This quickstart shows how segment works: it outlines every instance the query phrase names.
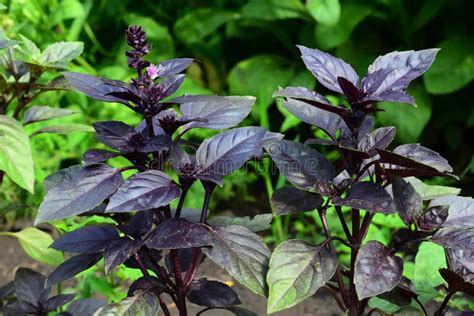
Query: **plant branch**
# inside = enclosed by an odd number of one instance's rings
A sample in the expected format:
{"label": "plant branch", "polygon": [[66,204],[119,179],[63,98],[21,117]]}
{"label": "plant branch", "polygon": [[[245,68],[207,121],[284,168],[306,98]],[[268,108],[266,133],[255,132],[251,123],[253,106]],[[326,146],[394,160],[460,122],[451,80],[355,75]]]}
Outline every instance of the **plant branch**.
{"label": "plant branch", "polygon": [[345,312],[347,309],[344,304],[339,297],[336,291],[330,286],[326,284],[326,285],[323,286],[328,290],[335,300],[342,312]]}
{"label": "plant branch", "polygon": [[169,316],[171,315],[168,308],[166,304],[162,298],[161,295],[158,295],[158,297],[161,309],[162,309],[165,316]]}
{"label": "plant branch", "polygon": [[444,299],[438,310],[435,312],[434,316],[439,316],[443,315],[443,311],[449,302],[449,301],[456,292],[456,290],[449,289],[447,296]]}
{"label": "plant branch", "polygon": [[[337,281],[340,293],[346,307],[348,306],[349,302],[348,298],[344,284],[342,275],[339,263],[338,264],[335,275]],[[327,204],[329,203],[329,199],[328,199],[325,206],[324,206],[320,209],[318,211],[322,224],[324,230],[327,238],[331,240],[331,235],[329,227],[327,222],[326,213]],[[334,246],[330,240],[329,245],[331,250],[336,257],[337,257],[337,255]]]}
{"label": "plant branch", "polygon": [[339,218],[344,231],[347,238],[351,243],[352,241],[352,236],[347,225],[347,223],[343,216],[342,211],[342,207],[338,206],[335,206],[335,209],[337,214]]}
{"label": "plant branch", "polygon": [[181,193],[180,197],[175,213],[174,217],[177,218],[179,218],[181,213],[184,202],[185,199],[187,194],[188,190],[187,188],[183,188]]}

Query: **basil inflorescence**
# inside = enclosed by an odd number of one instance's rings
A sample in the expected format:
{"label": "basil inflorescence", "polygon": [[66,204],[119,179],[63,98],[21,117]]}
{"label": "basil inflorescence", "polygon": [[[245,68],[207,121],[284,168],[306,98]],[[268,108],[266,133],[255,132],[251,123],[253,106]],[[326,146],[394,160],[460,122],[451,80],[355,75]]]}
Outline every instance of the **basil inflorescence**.
{"label": "basil inflorescence", "polygon": [[[131,284],[127,299],[118,307],[114,305],[103,307],[103,314],[118,308],[153,315],[160,309],[169,316],[166,302],[174,301],[181,315],[187,315],[186,300],[211,310],[212,308],[227,309],[232,312],[252,314],[237,306],[241,302],[232,288],[223,283],[206,279],[194,280],[195,273],[204,258],[208,258],[227,271],[237,280],[259,295],[267,295],[265,278],[271,252],[255,232],[268,228],[272,217],[270,214],[249,218],[208,217],[211,196],[216,186],[223,184],[223,177],[243,166],[249,159],[262,157],[266,143],[283,138],[280,134],[269,132],[259,127],[245,127],[229,129],[239,124],[251,111],[256,98],[249,96],[173,96],[185,79],[184,71],[194,62],[189,58],[177,58],[154,64],[144,59],[151,49],[144,30],[138,26],[131,26],[126,30],[128,66],[136,70],[136,75],[129,83],[65,71],[64,76],[73,88],[97,100],[120,103],[142,117],[141,123],[134,127],[119,121],[98,122],[93,125],[99,141],[110,149],[91,149],[84,153],[82,165],[69,167],[47,178],[47,194],[39,209],[36,223],[58,220],[75,215],[98,215],[112,218],[117,223],[87,226],[63,235],[50,246],[54,249],[74,254],[49,275],[46,282],[50,286],[74,276],[104,259],[106,273],[120,265],[141,270],[143,276]],[[202,210],[182,209],[187,193],[197,181],[205,188]],[[226,130],[198,144],[183,138],[187,132],[196,128]],[[106,161],[122,156],[130,163],[122,168],[112,168]],[[136,171],[125,180],[122,172]],[[173,201],[177,202],[176,207],[170,207]]]}
{"label": "basil inflorescence", "polygon": [[[375,297],[391,302],[403,308],[416,308],[420,314],[427,313],[411,281],[403,276],[405,258],[423,242],[433,242],[444,247],[448,268],[440,271],[448,286],[447,295],[436,314],[441,315],[450,297],[457,292],[473,294],[474,222],[474,206],[472,198],[452,196],[452,188],[426,185],[416,178],[437,176],[457,178],[448,162],[437,153],[419,144],[404,144],[389,150],[396,133],[395,127],[381,127],[374,129],[374,118],[369,114],[383,110],[375,107],[380,100],[415,105],[415,100],[406,92],[410,82],[424,73],[434,61],[438,48],[415,51],[393,52],[377,58],[369,67],[367,75],[361,80],[352,67],[344,61],[319,50],[298,45],[304,63],[322,86],[343,96],[344,104],[334,104],[322,95],[303,87],[286,87],[273,94],[281,100],[283,106],[302,121],[324,131],[324,139],[312,138],[302,144],[286,140],[277,140],[267,143],[265,147],[279,171],[293,185],[277,189],[272,196],[272,205],[276,215],[313,211],[318,213],[325,235],[325,240],[317,246],[301,240],[287,240],[276,248],[271,256],[267,278],[269,289],[268,313],[273,313],[293,306],[311,296],[323,286],[329,289],[342,309],[352,315],[367,314],[369,299]],[[406,227],[395,233],[387,246],[376,240],[365,240],[374,218],[397,213]],[[316,150],[314,146],[332,146],[339,154],[335,161],[329,161]],[[332,211],[340,223],[342,236],[332,235],[327,216]],[[338,243],[350,253],[350,265],[344,266],[338,257],[334,243]],[[381,311],[376,307],[371,307],[371,311]]]}

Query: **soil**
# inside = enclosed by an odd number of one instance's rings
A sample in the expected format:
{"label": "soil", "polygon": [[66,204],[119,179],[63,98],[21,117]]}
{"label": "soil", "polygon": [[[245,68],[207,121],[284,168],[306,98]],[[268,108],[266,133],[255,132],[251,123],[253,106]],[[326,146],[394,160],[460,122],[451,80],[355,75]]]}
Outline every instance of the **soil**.
{"label": "soil", "polygon": [[[0,248],[1,252],[0,259],[0,286],[14,279],[14,275],[17,268],[22,267],[28,267],[37,270],[44,274],[48,274],[52,271],[51,267],[35,262],[26,255],[16,240],[8,237],[0,237]],[[244,303],[240,306],[255,312],[259,315],[266,315],[266,299],[254,294],[239,284],[235,283],[224,271],[208,260],[206,260],[200,267],[197,274],[197,278],[203,277],[224,282],[231,282],[240,299]],[[292,308],[272,315],[279,316],[307,316],[312,315],[324,316],[343,315],[328,292],[322,289],[315,295],[302,303]],[[213,310],[205,313],[203,316],[220,316],[233,315],[232,313],[222,310]],[[204,308],[189,303],[189,315],[195,315]],[[173,316],[179,316],[177,311],[173,304],[170,304],[170,310]]]}

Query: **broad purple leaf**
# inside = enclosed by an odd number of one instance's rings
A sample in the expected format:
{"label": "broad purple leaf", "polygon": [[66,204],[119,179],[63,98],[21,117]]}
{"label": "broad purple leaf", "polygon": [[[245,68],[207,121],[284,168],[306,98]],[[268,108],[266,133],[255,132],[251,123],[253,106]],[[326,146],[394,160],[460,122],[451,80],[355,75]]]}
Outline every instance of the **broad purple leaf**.
{"label": "broad purple leaf", "polygon": [[419,216],[422,211],[422,199],[410,182],[407,181],[402,178],[395,176],[391,178],[393,197],[395,203],[396,209],[404,223],[408,226],[414,223],[416,218]]}
{"label": "broad purple leaf", "polygon": [[130,285],[129,290],[127,296],[132,296],[138,291],[152,292],[156,294],[160,294],[161,293],[166,289],[166,285],[159,279],[153,276],[143,276],[136,280]]}
{"label": "broad purple leaf", "polygon": [[274,213],[277,215],[294,214],[294,213],[310,211],[322,206],[323,202],[322,197],[318,194],[312,193],[295,188],[291,187],[284,187],[276,190],[273,194],[271,198],[271,202]]}
{"label": "broad purple leaf", "polygon": [[45,286],[46,277],[39,273],[27,268],[19,268],[15,274],[15,291],[17,298],[18,302],[25,302],[33,305],[34,306],[39,306],[38,303],[46,301],[48,297],[50,292],[50,288]]}
{"label": "broad purple leaf", "polygon": [[403,260],[399,257],[393,255],[390,250],[378,241],[369,241],[360,249],[356,258],[354,274],[354,281],[359,300],[377,295],[392,290],[398,284],[402,277],[403,267]]}
{"label": "broad purple leaf", "polygon": [[412,103],[412,98],[404,93],[411,81],[420,76],[430,67],[439,49],[427,49],[425,50],[415,51],[393,52],[379,57],[369,66],[368,73],[362,84],[364,91],[369,95],[365,98],[370,100]]}
{"label": "broad purple leaf", "polygon": [[395,127],[382,127],[375,130],[369,133],[359,141],[358,149],[369,153],[373,155],[377,154],[377,151],[374,149],[386,149],[394,139],[396,131]]}
{"label": "broad purple leaf", "polygon": [[62,169],[52,174],[45,178],[44,182],[44,186],[46,193],[52,188],[60,183],[69,181],[74,178],[75,175],[79,172],[80,172],[83,166],[79,165],[74,165],[67,168],[63,169]]}
{"label": "broad purple leaf", "polygon": [[183,127],[185,130],[198,127],[212,129],[216,130],[233,127],[239,124],[250,112],[255,101],[255,97],[239,96],[229,96],[225,97],[221,96],[204,96],[198,101],[185,103],[180,106],[180,110],[184,118],[192,121]]}
{"label": "broad purple leaf", "polygon": [[128,230],[128,234],[134,238],[134,239],[138,239],[152,228],[154,214],[153,210],[146,210],[141,212],[137,212],[133,215],[127,228]]}
{"label": "broad purple leaf", "polygon": [[2,300],[2,301],[11,296],[14,295],[15,291],[15,282],[13,281],[11,281],[1,286],[0,287],[0,300]]}
{"label": "broad purple leaf", "polygon": [[106,305],[106,303],[102,301],[92,298],[83,298],[74,301],[70,304],[69,304],[66,310],[69,313],[73,315],[88,316],[93,316],[95,312]]}
{"label": "broad purple leaf", "polygon": [[50,286],[58,283],[73,277],[79,273],[88,269],[95,265],[102,257],[102,253],[93,253],[91,254],[81,254],[70,258],[56,268],[48,277],[46,282],[48,286]]}
{"label": "broad purple leaf", "polygon": [[472,296],[474,296],[474,285],[473,283],[468,281],[461,275],[451,270],[443,268],[445,269],[439,269],[439,273],[448,284],[451,291],[462,292],[463,292]]}
{"label": "broad purple leaf", "polygon": [[449,214],[446,220],[442,226],[444,227],[448,227],[469,228],[474,227],[474,199],[470,197],[454,196],[444,196],[431,201],[429,205],[431,207],[444,205],[449,206]]}
{"label": "broad purple leaf", "polygon": [[339,77],[345,78],[355,86],[358,86],[359,77],[352,67],[344,61],[331,55],[316,49],[312,49],[299,45],[297,45],[301,52],[303,61],[304,61],[305,65],[313,74],[319,82],[327,88],[338,93],[343,93],[337,79]]}
{"label": "broad purple leaf", "polygon": [[111,95],[111,93],[129,93],[129,86],[125,83],[120,81],[114,80],[105,79],[83,74],[70,72],[64,72],[63,75],[67,79],[68,83],[72,85],[73,88],[85,94],[94,99],[102,101],[123,103],[124,104],[129,104],[128,100]]}
{"label": "broad purple leaf", "polygon": [[467,251],[460,249],[446,249],[449,266],[451,269],[463,277],[468,282],[474,283],[474,251]]}
{"label": "broad purple leaf", "polygon": [[443,206],[439,205],[441,206],[436,206],[430,207],[418,217],[416,221],[417,225],[421,230],[428,231],[432,231],[440,228],[446,220],[448,216],[449,212],[449,206]]}
{"label": "broad purple leaf", "polygon": [[347,206],[372,212],[375,212],[387,214],[394,213],[395,207],[393,200],[389,193],[384,188],[378,184],[370,182],[358,182],[353,185],[345,198],[334,197],[333,202],[334,205]]}
{"label": "broad purple leaf", "polygon": [[82,157],[84,164],[88,165],[103,162],[109,159],[116,157],[120,155],[120,153],[101,149],[90,149],[85,152]]}
{"label": "broad purple leaf", "polygon": [[320,191],[318,187],[332,181],[335,175],[335,170],[332,164],[323,156],[316,151],[307,146],[287,140],[282,140],[269,143],[265,148],[268,153],[279,170],[287,179],[290,182],[296,186],[303,189]]}
{"label": "broad purple leaf", "polygon": [[116,191],[123,182],[123,179],[120,171],[103,164],[95,164],[97,165],[85,166],[79,171],[68,181],[63,181],[49,190],[45,198],[39,208],[35,224],[43,223],[43,222],[61,219],[86,212],[92,209]]}
{"label": "broad purple leaf", "polygon": [[306,123],[317,127],[323,130],[327,134],[334,138],[335,138],[338,130],[346,126],[344,122],[339,115],[323,110],[305,102],[289,98],[282,101],[282,105],[287,109],[294,115]]}
{"label": "broad purple leaf", "polygon": [[144,171],[133,175],[122,184],[115,194],[111,196],[110,201],[105,212],[122,212],[137,211],[161,207],[168,204],[179,196],[180,192],[178,185],[166,174],[160,171],[154,170]]}
{"label": "broad purple leaf", "polygon": [[377,296],[377,297],[387,301],[398,306],[407,306],[411,304],[412,299],[417,297],[414,286],[410,280],[403,276],[400,281],[391,291],[383,293]]}
{"label": "broad purple leaf", "polygon": [[305,87],[288,87],[284,88],[281,88],[277,91],[271,96],[276,97],[295,98],[305,100],[314,101],[325,104],[329,106],[332,106],[331,102],[326,98],[318,93],[314,91],[312,91]]}
{"label": "broad purple leaf", "polygon": [[166,60],[160,63],[156,66],[157,68],[157,74],[156,72],[157,77],[166,77],[180,73],[185,70],[190,66],[194,59],[190,58],[176,58],[174,59]]}
{"label": "broad purple leaf", "polygon": [[223,283],[216,281],[210,281],[204,278],[196,280],[191,283],[186,293],[187,299],[192,303],[200,306],[213,307],[228,307],[241,304],[241,302],[234,290],[227,285]]}
{"label": "broad purple leaf", "polygon": [[50,245],[50,248],[60,251],[78,253],[96,253],[104,250],[109,243],[119,239],[119,235],[116,229],[111,225],[92,225],[77,229],[71,232],[65,234],[60,237]]}
{"label": "broad purple leaf", "polygon": [[275,249],[270,259],[269,270],[267,277],[267,282],[269,286],[268,313],[273,313],[294,306],[312,295],[329,281],[336,271],[338,264],[337,259],[329,248],[323,245],[314,246],[304,241],[298,240],[290,240],[282,243]]}
{"label": "broad purple leaf", "polygon": [[171,95],[178,90],[181,85],[184,81],[184,75],[173,75],[175,76],[170,76],[163,79],[158,85],[158,87],[161,91],[160,95],[160,99],[163,99]]}
{"label": "broad purple leaf", "polygon": [[122,122],[118,121],[105,121],[103,122],[94,123],[93,126],[97,134],[97,139],[102,143],[112,148],[125,152],[133,150],[133,146],[131,144],[131,137],[136,134],[135,130],[130,126]]}
{"label": "broad purple leaf", "polygon": [[430,239],[434,242],[446,248],[459,249],[470,252],[473,251],[474,239],[474,228],[462,228],[464,229],[449,227],[447,228],[443,228],[436,232],[436,234]]}
{"label": "broad purple leaf", "polygon": [[255,293],[264,296],[267,292],[267,288],[265,278],[267,273],[270,256],[270,251],[261,238],[247,228],[240,226],[231,225],[226,227],[218,228],[214,228],[213,233],[213,246],[209,248],[203,248],[202,250],[208,258],[224,269],[239,282]]}
{"label": "broad purple leaf", "polygon": [[77,113],[77,111],[66,109],[58,108],[54,108],[47,106],[32,106],[25,111],[23,119],[23,124],[25,125],[37,122],[44,121],[52,119],[71,115]]}
{"label": "broad purple leaf", "polygon": [[431,167],[435,169],[440,172],[452,172],[453,170],[449,164],[447,160],[442,157],[436,152],[432,150],[422,146],[418,144],[407,144],[396,147],[393,151],[394,153],[408,158],[420,163]]}
{"label": "broad purple leaf", "polygon": [[111,270],[117,266],[125,262],[129,258],[140,250],[144,242],[140,240],[133,240],[127,237],[123,237],[118,240],[114,240],[106,245],[104,253],[105,271],[106,274]]}
{"label": "broad purple leaf", "polygon": [[139,144],[134,145],[138,147],[135,147],[136,151],[143,153],[147,153],[159,151],[163,151],[169,149],[173,144],[170,136],[168,135],[159,135],[152,137],[145,141],[143,145]]}
{"label": "broad purple leaf", "polygon": [[49,312],[51,312],[64,305],[74,299],[75,295],[76,294],[62,294],[51,297],[47,300],[44,305],[44,309]]}
{"label": "broad purple leaf", "polygon": [[264,146],[267,142],[284,137],[280,134],[267,132],[265,129],[258,127],[243,127],[227,131],[205,140],[199,147],[196,153],[197,168],[196,173],[199,178],[212,178],[216,176],[224,176],[233,172],[240,167],[247,161],[253,157],[261,155]]}
{"label": "broad purple leaf", "polygon": [[361,92],[358,87],[345,78],[341,77],[338,77],[337,80],[340,87],[343,93],[347,98],[349,102],[350,103],[357,103],[360,98]]}
{"label": "broad purple leaf", "polygon": [[146,243],[149,248],[158,249],[178,249],[200,247],[212,245],[213,241],[212,235],[209,228],[202,224],[190,222],[183,219],[167,219],[158,225],[155,233]]}

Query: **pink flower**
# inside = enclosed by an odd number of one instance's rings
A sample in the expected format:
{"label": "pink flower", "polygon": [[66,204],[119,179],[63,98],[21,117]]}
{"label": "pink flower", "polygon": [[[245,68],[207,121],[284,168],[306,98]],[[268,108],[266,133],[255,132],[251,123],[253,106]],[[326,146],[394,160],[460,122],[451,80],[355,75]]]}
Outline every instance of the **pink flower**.
{"label": "pink flower", "polygon": [[150,65],[150,66],[146,68],[148,76],[153,80],[154,79],[158,77],[158,73],[159,69],[156,65]]}

